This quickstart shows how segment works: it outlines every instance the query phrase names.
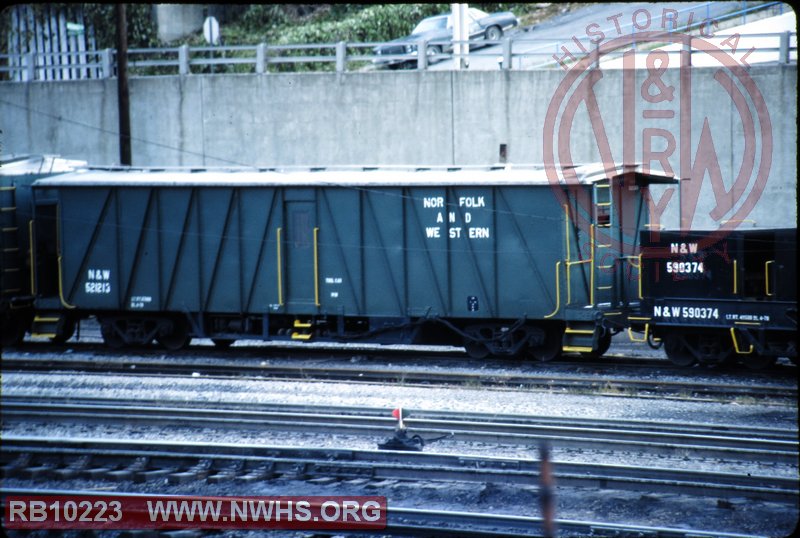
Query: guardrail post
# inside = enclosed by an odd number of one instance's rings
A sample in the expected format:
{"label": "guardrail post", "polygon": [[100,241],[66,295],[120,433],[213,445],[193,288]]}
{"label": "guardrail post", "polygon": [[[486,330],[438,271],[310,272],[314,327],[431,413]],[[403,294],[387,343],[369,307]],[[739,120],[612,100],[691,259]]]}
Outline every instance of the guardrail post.
{"label": "guardrail post", "polygon": [[428,63],[428,56],[427,51],[428,47],[428,43],[426,40],[422,40],[417,43],[417,52],[418,56],[417,61],[417,70],[423,71],[427,69]]}
{"label": "guardrail post", "polygon": [[256,73],[261,74],[266,72],[266,43],[258,43],[256,51]]}
{"label": "guardrail post", "polygon": [[106,48],[101,51],[101,60],[102,78],[111,78],[113,74],[112,49]]}
{"label": "guardrail post", "polygon": [[188,45],[184,45],[180,46],[178,50],[179,62],[179,75],[186,75],[190,74],[189,59],[189,50]]}
{"label": "guardrail post", "polygon": [[791,32],[788,31],[781,34],[780,33],[779,55],[779,63],[784,64],[788,64],[790,55],[789,52],[789,48]]}
{"label": "guardrail post", "polygon": [[27,81],[31,81],[35,80],[35,58],[34,53],[30,52],[24,55],[23,59],[23,63],[25,67],[23,80]]}
{"label": "guardrail post", "polygon": [[510,70],[512,67],[512,42],[509,37],[505,37],[502,42],[503,54],[502,66],[501,66],[503,70]]}
{"label": "guardrail post", "polygon": [[346,71],[346,42],[341,41],[336,43],[336,72],[342,72]]}

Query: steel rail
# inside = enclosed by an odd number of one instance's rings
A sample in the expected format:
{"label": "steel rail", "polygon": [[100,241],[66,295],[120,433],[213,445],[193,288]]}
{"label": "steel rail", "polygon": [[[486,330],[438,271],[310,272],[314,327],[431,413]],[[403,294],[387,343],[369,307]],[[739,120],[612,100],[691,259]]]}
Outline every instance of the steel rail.
{"label": "steel rail", "polygon": [[[407,536],[521,536],[542,536],[542,518],[499,514],[411,508],[388,506],[385,532],[400,532]],[[560,532],[573,536],[618,536],[692,538],[760,538],[756,535],[678,528],[671,528],[560,519],[556,519],[554,523]],[[6,498],[12,496],[101,496],[110,494],[91,490],[6,487],[0,489],[0,506],[5,509]],[[140,497],[145,494],[135,492],[114,492],[114,497]],[[168,499],[174,495],[165,494],[158,497]]]}
{"label": "steel rail", "polygon": [[[504,416],[417,411],[411,411],[406,423],[413,433],[429,439],[449,435],[456,441],[490,442],[534,447],[546,440],[555,447],[597,450],[633,450],[656,455],[692,454],[694,458],[721,458],[738,461],[773,462],[796,465],[798,460],[797,432],[767,428],[709,427],[698,425],[680,425],[671,429],[669,423],[652,423],[605,420],[575,420],[547,417]],[[83,399],[80,403],[69,399],[53,398],[32,400],[27,397],[3,396],[2,413],[5,422],[86,422],[115,424],[175,425],[224,429],[251,429],[366,436],[390,436],[396,422],[385,411],[354,408],[331,408],[305,406],[301,411],[284,406],[216,404],[212,407],[162,402],[144,402],[140,400]]]}
{"label": "steel rail", "polygon": [[[714,367],[706,368],[699,365],[694,368],[676,365],[664,356],[637,356],[631,353],[627,342],[621,344],[617,350],[613,346],[610,352],[599,358],[584,357],[577,354],[566,355],[555,361],[544,363],[510,357],[499,357],[478,361],[470,358],[462,348],[443,346],[441,350],[431,351],[430,346],[399,346],[395,348],[374,344],[352,347],[347,344],[338,345],[334,343],[314,344],[277,341],[264,341],[249,345],[220,348],[210,343],[210,340],[193,340],[184,353],[197,351],[215,359],[226,359],[234,355],[238,359],[262,359],[266,356],[273,358],[298,359],[302,358],[349,359],[355,354],[366,357],[374,361],[394,361],[400,358],[412,364],[421,364],[444,361],[460,363],[468,367],[477,364],[501,367],[526,368],[568,369],[578,367],[600,367],[608,370],[629,368],[634,371],[641,368],[687,375],[707,373],[713,375],[720,370]],[[97,328],[82,329],[81,339],[71,340],[67,344],[73,350],[116,358],[124,357],[126,353],[134,353],[143,357],[162,357],[165,351],[157,347],[149,346],[119,350],[112,350],[103,344]],[[723,373],[742,374],[752,377],[781,378],[796,378],[796,365],[777,363],[761,371],[750,370],[741,365],[729,364]],[[26,358],[33,359],[37,354],[62,353],[64,346],[47,341],[30,339],[25,341],[25,348],[15,348],[18,352],[24,349]],[[276,358],[276,353],[284,356]],[[91,336],[95,331],[98,336]]]}
{"label": "steel rail", "polygon": [[518,374],[478,372],[446,372],[405,368],[399,369],[356,367],[294,365],[198,363],[179,363],[136,359],[110,360],[55,359],[36,359],[5,357],[2,364],[4,371],[35,371],[76,370],[84,372],[111,372],[117,375],[194,375],[231,377],[252,376],[276,379],[309,379],[331,381],[382,383],[401,383],[405,385],[459,385],[537,390],[590,392],[594,395],[626,396],[689,399],[696,400],[700,397],[727,400],[739,397],[766,398],[796,402],[798,393],[796,386],[752,385],[745,386],[725,383],[631,379],[606,376],[581,377],[573,376],[555,376],[551,373],[535,374],[522,373]]}
{"label": "steel rail", "polygon": [[[48,438],[5,435],[1,451],[6,475],[20,458],[34,458],[45,474],[89,457],[107,473],[145,459],[152,465],[161,466],[154,470],[163,478],[163,467],[177,475],[202,466],[205,471],[198,476],[205,479],[209,473],[223,474],[229,471],[231,463],[240,462],[269,468],[270,472],[303,479],[321,477],[427,481],[490,482],[534,486],[538,483],[539,462],[535,460],[408,452],[302,448],[219,443],[162,442],[151,440],[105,440],[78,438]],[[795,505],[798,499],[798,479],[777,477],[632,466],[553,462],[558,486],[656,492],[700,497],[757,499]],[[138,469],[139,474],[149,472]]]}

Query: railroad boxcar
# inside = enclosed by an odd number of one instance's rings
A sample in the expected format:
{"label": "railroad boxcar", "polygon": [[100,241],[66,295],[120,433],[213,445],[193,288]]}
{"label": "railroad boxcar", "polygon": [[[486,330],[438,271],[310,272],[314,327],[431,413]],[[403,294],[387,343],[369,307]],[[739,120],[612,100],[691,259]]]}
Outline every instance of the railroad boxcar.
{"label": "railroad boxcar", "polygon": [[552,183],[542,167],[244,170],[165,170],[88,168],[34,183],[34,217],[29,231],[32,238],[31,277],[37,311],[31,331],[61,337],[78,319],[96,315],[107,345],[146,344],[154,339],[170,349],[180,348],[192,337],[206,337],[223,346],[238,339],[435,344],[463,345],[471,356],[527,354],[539,360],[550,360],[564,351],[600,355],[608,348],[612,331],[625,327],[627,314],[638,297],[638,237],[649,222],[647,185],[675,180],[629,169],[607,175],[601,166],[570,168],[570,180]]}
{"label": "railroad boxcar", "polygon": [[49,177],[77,169],[86,165],[83,161],[69,160],[54,156],[5,155],[0,158],[0,331],[3,345],[11,345],[21,340],[31,325],[34,299],[31,286],[30,253],[30,228],[33,217],[32,210],[32,183],[38,179]]}
{"label": "railroad boxcar", "polygon": [[646,232],[642,234],[642,317],[638,327],[651,337],[663,340],[667,357],[676,364],[689,365],[696,363],[719,364],[736,357],[746,366],[757,369],[770,365],[779,357],[788,357],[796,362],[797,300],[796,229],[738,229],[728,232]]}

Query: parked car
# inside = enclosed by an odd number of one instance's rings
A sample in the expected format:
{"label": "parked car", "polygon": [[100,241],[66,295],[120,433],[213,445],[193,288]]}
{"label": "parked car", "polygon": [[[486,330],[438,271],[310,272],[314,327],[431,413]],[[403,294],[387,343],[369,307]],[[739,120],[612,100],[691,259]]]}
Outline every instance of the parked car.
{"label": "parked car", "polygon": [[[452,52],[453,23],[451,14],[442,14],[423,19],[414,29],[410,35],[396,39],[386,44],[375,47],[372,52],[377,56],[395,56],[391,58],[377,58],[372,61],[375,65],[395,68],[410,63],[416,63],[417,47],[419,42],[424,40],[428,42],[427,53],[433,62],[439,54]],[[489,14],[476,8],[468,8],[470,48],[488,45],[501,39],[505,32],[518,25],[518,20],[512,12],[502,12]]]}

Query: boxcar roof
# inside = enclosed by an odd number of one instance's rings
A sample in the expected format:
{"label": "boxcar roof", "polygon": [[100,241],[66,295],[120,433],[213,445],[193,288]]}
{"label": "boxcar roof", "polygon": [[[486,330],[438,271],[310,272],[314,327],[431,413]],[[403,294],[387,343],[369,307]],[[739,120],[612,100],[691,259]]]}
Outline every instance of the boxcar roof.
{"label": "boxcar roof", "polygon": [[[189,187],[193,186],[224,187],[300,186],[357,187],[426,186],[546,185],[550,183],[545,166],[515,165],[511,166],[477,167],[358,167],[233,169],[185,168],[104,168],[88,167],[54,177],[38,180],[34,185],[46,187],[95,187],[106,186],[129,187]],[[618,174],[616,169],[607,174],[602,164],[576,166],[572,169],[579,183],[590,184]],[[669,179],[662,176],[651,176],[655,181]],[[636,171],[632,167],[625,171]]]}

